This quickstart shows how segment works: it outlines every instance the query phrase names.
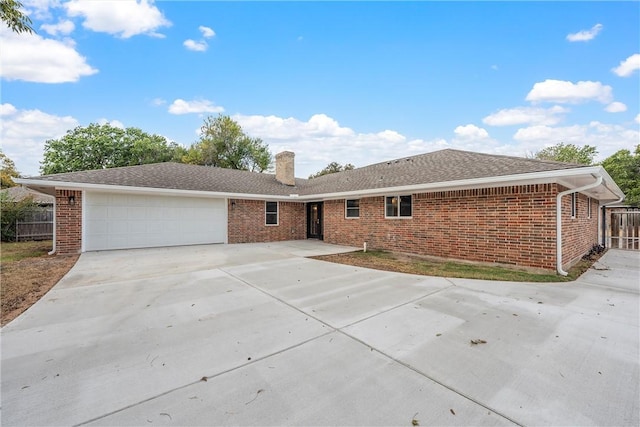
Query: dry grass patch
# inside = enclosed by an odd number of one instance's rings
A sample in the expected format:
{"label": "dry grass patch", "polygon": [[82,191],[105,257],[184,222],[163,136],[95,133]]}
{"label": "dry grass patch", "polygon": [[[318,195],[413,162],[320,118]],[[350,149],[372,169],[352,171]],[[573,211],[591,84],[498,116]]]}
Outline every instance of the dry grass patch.
{"label": "dry grass patch", "polygon": [[42,242],[32,242],[2,243],[0,249],[1,253],[0,260],[0,278],[1,326],[5,325],[18,316],[48,292],[73,266],[78,259],[78,255],[66,256],[50,256],[46,253],[52,249],[52,241],[44,241]]}
{"label": "dry grass patch", "polygon": [[583,260],[570,269],[568,276],[564,277],[554,273],[539,274],[500,266],[490,266],[449,261],[429,260],[420,257],[375,250],[366,252],[359,251],[355,252],[313,257],[311,258],[332,262],[375,269],[412,274],[432,276],[507,281],[530,282],[563,282],[575,280],[591,266],[601,255],[599,254]]}

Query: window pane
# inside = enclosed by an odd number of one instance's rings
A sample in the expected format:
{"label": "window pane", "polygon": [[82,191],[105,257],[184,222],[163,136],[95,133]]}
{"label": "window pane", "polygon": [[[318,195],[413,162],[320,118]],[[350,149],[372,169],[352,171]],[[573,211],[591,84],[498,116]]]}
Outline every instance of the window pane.
{"label": "window pane", "polygon": [[277,225],[277,214],[275,214],[267,213],[266,218],[266,224],[271,225]]}
{"label": "window pane", "polygon": [[352,218],[356,218],[359,217],[359,201],[358,199],[355,199],[351,200],[346,200],[346,217]]}
{"label": "window pane", "polygon": [[278,203],[276,202],[266,202],[265,205],[266,216],[265,217],[265,223],[268,225],[277,225],[278,223]]}
{"label": "window pane", "polygon": [[396,197],[386,197],[386,216],[389,217],[398,216],[398,198]]}
{"label": "window pane", "polygon": [[412,196],[408,195],[410,196],[400,196],[400,216],[407,217],[413,216],[412,215]]}

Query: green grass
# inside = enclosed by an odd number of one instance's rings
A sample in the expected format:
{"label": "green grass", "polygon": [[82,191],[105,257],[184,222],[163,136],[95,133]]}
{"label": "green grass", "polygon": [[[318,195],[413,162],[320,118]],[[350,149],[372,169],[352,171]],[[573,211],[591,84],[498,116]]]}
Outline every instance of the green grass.
{"label": "green grass", "polygon": [[489,266],[454,262],[450,261],[435,261],[412,257],[398,255],[389,252],[376,250],[372,251],[351,253],[355,261],[360,260],[364,266],[413,274],[433,276],[463,278],[505,281],[534,282],[563,282],[575,280],[591,266],[594,261],[581,261],[570,270],[568,276],[564,277],[554,273],[535,273],[499,266]]}
{"label": "green grass", "polygon": [[4,263],[17,261],[25,258],[38,257],[45,255],[52,249],[52,241],[40,241],[36,242],[2,242],[0,245],[0,262],[4,264]]}

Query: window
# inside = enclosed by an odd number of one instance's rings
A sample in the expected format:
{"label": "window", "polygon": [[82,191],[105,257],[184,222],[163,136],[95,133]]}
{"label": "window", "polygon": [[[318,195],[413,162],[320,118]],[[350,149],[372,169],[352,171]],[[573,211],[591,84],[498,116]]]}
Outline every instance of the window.
{"label": "window", "polygon": [[571,196],[571,218],[576,218],[577,214],[577,193],[572,193]]}
{"label": "window", "polygon": [[412,217],[412,195],[407,195],[405,196],[387,196],[385,204],[385,218],[404,217]]}
{"label": "window", "polygon": [[278,225],[278,202],[271,202],[267,201],[265,204],[265,225]]}
{"label": "window", "polygon": [[359,218],[359,200],[357,199],[347,199],[345,202],[345,217],[348,218]]}
{"label": "window", "polygon": [[592,212],[591,213],[592,208],[591,203],[592,205],[592,200],[589,196],[587,199],[587,218],[589,218],[590,220],[591,216]]}

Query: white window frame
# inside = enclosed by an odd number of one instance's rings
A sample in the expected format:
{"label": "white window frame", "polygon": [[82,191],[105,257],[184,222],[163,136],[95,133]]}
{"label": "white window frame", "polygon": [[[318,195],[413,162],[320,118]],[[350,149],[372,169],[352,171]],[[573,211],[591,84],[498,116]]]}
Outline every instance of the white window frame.
{"label": "white window frame", "polygon": [[[278,226],[279,224],[279,203],[277,200],[276,202],[270,201],[265,201],[265,226]],[[276,223],[274,224],[268,224],[267,219],[269,214],[273,214],[275,212],[272,212],[268,211],[268,204],[270,203],[275,203],[276,205],[276,212],[275,210],[276,218]]]}
{"label": "white window frame", "polygon": [[[360,217],[360,208],[359,203],[360,199],[345,199],[345,219],[359,219]],[[357,201],[359,206],[355,207],[349,207],[348,204],[349,201]],[[348,216],[348,212],[351,210],[352,211],[357,210],[357,216]]]}
{"label": "white window frame", "polygon": [[[384,197],[384,209],[385,219],[411,219],[413,216],[413,194],[396,194],[394,195],[388,195]],[[393,216],[387,216],[387,198],[396,198],[398,202],[397,215]],[[401,216],[401,207],[400,205],[402,197],[409,197],[411,202],[411,212],[409,216]]]}
{"label": "white window frame", "polygon": [[592,206],[591,208],[592,201],[591,197],[588,197],[587,200],[587,218],[590,219],[591,219],[592,215]]}
{"label": "white window frame", "polygon": [[575,191],[574,193],[571,193],[571,218],[574,219],[577,217],[577,203],[578,195]]}

